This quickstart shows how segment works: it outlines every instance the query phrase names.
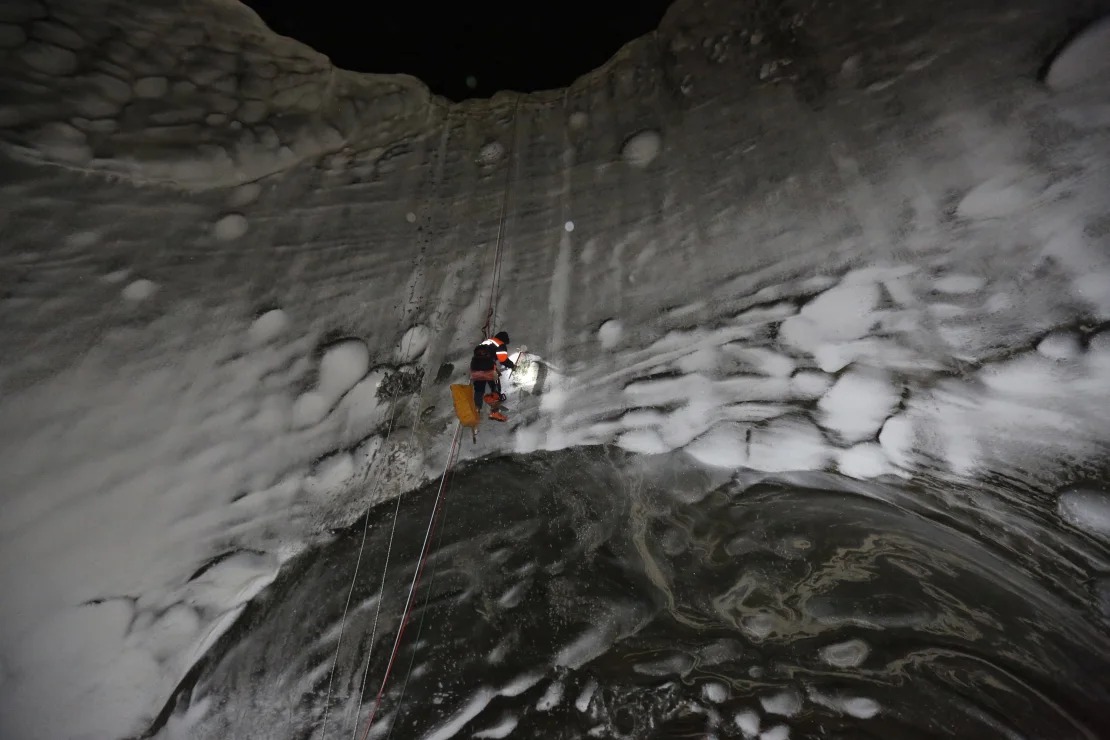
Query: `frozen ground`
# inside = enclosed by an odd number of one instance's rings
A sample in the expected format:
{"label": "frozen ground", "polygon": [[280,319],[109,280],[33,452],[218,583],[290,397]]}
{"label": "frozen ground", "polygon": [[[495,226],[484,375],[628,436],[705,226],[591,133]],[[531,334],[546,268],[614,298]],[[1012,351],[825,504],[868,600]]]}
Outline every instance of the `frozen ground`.
{"label": "frozen ground", "polygon": [[[1110,685],[1099,679],[1110,665],[1110,641],[1072,570],[1089,548],[1081,534],[1051,529],[1020,510],[1011,510],[1005,537],[982,532],[975,499],[937,503],[930,491],[818,473],[714,475],[681,453],[647,457],[604,446],[490,458],[456,472],[395,671],[374,722],[367,728],[369,704],[378,690],[438,482],[404,497],[390,571],[353,579],[359,552],[377,564],[388,545],[394,506],[386,506],[289,565],[279,583],[246,608],[243,626],[229,632],[181,686],[155,725],[156,738],[202,740],[232,737],[427,738],[520,736],[570,740],[588,737],[636,740],[688,737],[804,738],[851,737],[1102,737]],[[996,488],[943,486],[945,491],[987,496]]]}
{"label": "frozen ground", "polygon": [[118,737],[143,729],[183,675],[294,554],[365,509],[439,473],[452,428],[445,386],[457,378],[484,319],[505,166],[513,183],[498,320],[543,360],[521,376],[510,425],[485,429],[464,457],[608,442],[645,455],[681,449],[712,470],[829,470],[860,479],[1009,480],[1014,498],[981,501],[984,519],[1004,523],[1008,506],[1031,506],[1105,553],[1107,495],[1101,486],[1110,432],[1110,266],[1106,193],[1110,191],[1110,109],[1089,36],[1037,81],[1039,59],[1066,32],[1067,9],[1047,0],[1026,0],[1000,14],[971,5],[905,4],[898,22],[863,14],[850,35],[838,15],[798,21],[829,41],[762,42],[763,33],[714,36],[732,6],[723,1],[689,9],[687,37],[665,24],[673,66],[661,71],[657,47],[638,41],[564,95],[538,95],[515,108],[509,97],[449,109],[408,79],[352,76],[291,41],[274,39],[235,3],[190,6],[12,0],[0,12],[1,240],[0,489],[4,497],[0,582],[0,717],[6,738]]}

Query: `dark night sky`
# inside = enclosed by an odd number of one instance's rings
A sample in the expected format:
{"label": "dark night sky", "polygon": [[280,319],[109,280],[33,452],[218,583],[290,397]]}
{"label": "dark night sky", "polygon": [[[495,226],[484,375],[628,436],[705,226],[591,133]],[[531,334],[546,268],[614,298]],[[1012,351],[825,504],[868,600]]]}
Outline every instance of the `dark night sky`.
{"label": "dark night sky", "polygon": [[[376,3],[363,0],[245,0],[274,31],[298,40],[329,56],[338,67],[364,72],[412,74],[425,82],[435,92],[454,100],[489,96],[502,88],[525,92],[566,86],[581,75],[601,65],[625,43],[656,28],[672,0],[492,0],[437,2],[410,0]],[[467,76],[476,78],[476,88],[467,87]]]}

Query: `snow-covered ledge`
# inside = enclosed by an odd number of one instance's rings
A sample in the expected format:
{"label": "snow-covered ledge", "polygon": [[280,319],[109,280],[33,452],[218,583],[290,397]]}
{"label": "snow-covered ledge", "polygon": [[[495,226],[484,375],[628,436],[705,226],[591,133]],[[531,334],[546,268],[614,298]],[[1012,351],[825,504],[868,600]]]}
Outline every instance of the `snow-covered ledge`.
{"label": "snow-covered ledge", "polygon": [[[251,13],[228,1],[150,3],[11,0],[0,9],[2,363],[0,367],[0,592],[0,719],[5,738],[119,737],[142,729],[187,669],[292,554],[365,506],[397,494],[440,469],[451,425],[447,396],[483,320],[505,167],[512,177],[500,319],[548,363],[541,395],[465,455],[609,442],[647,454],[679,448],[717,469],[832,469],[853,477],[1003,476],[1047,492],[1104,463],[1110,432],[1110,272],[1105,194],[1110,191],[1106,81],[1064,56],[1052,90],[1036,80],[1037,52],[1059,35],[1077,2],[1023,0],[1000,14],[969,3],[894,2],[882,17],[827,9],[784,21],[741,18],[732,0],[676,5],[657,35],[634,43],[565,92],[446,106],[411,79],[346,74],[303,46],[268,33]],[[1059,500],[1061,522],[1104,538],[1109,530],[1105,493],[1067,488]]]}

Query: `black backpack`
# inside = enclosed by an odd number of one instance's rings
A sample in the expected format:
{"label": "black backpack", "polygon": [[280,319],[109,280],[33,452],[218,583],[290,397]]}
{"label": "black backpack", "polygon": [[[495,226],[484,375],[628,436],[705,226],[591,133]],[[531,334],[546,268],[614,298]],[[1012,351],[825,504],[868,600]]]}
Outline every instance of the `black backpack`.
{"label": "black backpack", "polygon": [[493,347],[487,344],[480,344],[475,347],[470,366],[471,371],[486,371],[495,369],[496,355]]}

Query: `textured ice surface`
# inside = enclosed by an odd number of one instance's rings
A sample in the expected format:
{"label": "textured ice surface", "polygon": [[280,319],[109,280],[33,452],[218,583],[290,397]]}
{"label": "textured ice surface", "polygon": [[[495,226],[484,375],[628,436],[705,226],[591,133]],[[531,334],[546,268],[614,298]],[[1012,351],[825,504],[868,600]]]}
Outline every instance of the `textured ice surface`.
{"label": "textured ice surface", "polygon": [[729,694],[728,689],[724,684],[717,682],[711,682],[706,684],[702,688],[702,694],[706,700],[715,703],[720,703],[726,700]]}
{"label": "textured ice surface", "polygon": [[294,404],[293,411],[294,423],[300,426],[310,426],[320,422],[344,394],[348,392],[366,374],[369,364],[369,354],[367,346],[360,340],[351,339],[340,342],[326,349],[319,363],[318,381],[314,389],[301,395]]}
{"label": "textured ice surface", "polygon": [[576,699],[574,704],[578,712],[586,712],[597,689],[598,685],[596,681],[589,681],[586,685]]}
{"label": "textured ice surface", "polygon": [[251,325],[248,330],[248,340],[251,345],[261,345],[273,341],[286,331],[289,325],[289,319],[286,313],[280,309],[272,309],[259,316]]}
{"label": "textured ice surface", "polygon": [[850,667],[856,667],[862,664],[869,654],[869,646],[861,640],[850,640],[840,643],[832,644],[820,649],[820,656],[823,661],[832,666],[841,668]]}
{"label": "textured ice surface", "polygon": [[558,682],[552,682],[540,698],[536,705],[537,711],[548,711],[558,706],[562,701],[564,689],[562,684]]}
{"label": "textured ice surface", "polygon": [[771,727],[763,731],[759,734],[759,740],[788,740],[790,733],[790,728],[786,725],[779,724]]}
{"label": "textured ice surface", "polygon": [[140,279],[132,282],[125,287],[121,294],[126,300],[136,302],[144,300],[153,295],[157,291],[158,285],[152,281],[145,279]]}
{"label": "textured ice surface", "polygon": [[409,328],[401,338],[397,354],[400,362],[409,363],[418,359],[428,346],[431,338],[431,332],[427,326],[419,325]]}
{"label": "textured ice surface", "polygon": [[637,133],[626,141],[621,152],[622,156],[627,163],[637,167],[647,167],[659,154],[662,144],[661,138],[658,132],[649,130]]}
{"label": "textured ice surface", "polygon": [[753,738],[758,735],[760,728],[760,720],[759,715],[754,711],[748,709],[737,714],[734,719],[734,723],[741,732],[745,738]]}
{"label": "textured ice surface", "polygon": [[[1048,94],[1028,71],[1049,38],[1062,38],[1078,4],[1021,0],[1001,15],[974,2],[947,9],[906,0],[850,21],[824,4],[798,20],[813,54],[767,42],[767,28],[725,41],[719,29],[754,22],[725,0],[678,5],[656,36],[630,44],[609,67],[562,94],[532,98],[513,115],[513,95],[451,109],[410,78],[347,74],[304,46],[269,33],[244,6],[208,1],[182,9],[129,3],[13,0],[0,5],[0,181],[6,230],[1,255],[0,488],[4,493],[0,590],[21,596],[0,603],[0,658],[6,678],[0,708],[15,738],[137,735],[192,664],[289,555],[372,504],[439,473],[452,429],[446,383],[458,381],[485,319],[504,172],[512,178],[497,316],[544,361],[533,385],[513,398],[513,421],[464,448],[463,459],[499,452],[613,443],[644,454],[681,449],[724,472],[835,469],[849,476],[1000,477],[1037,488],[1106,456],[1110,361],[1110,266],[1106,263],[1105,22],[1074,40],[1047,69]],[[1091,536],[1105,536],[1099,499],[1063,494],[1059,516]],[[562,657],[572,664],[589,659],[609,638],[589,633]],[[831,86],[822,65],[828,38],[838,38]],[[404,390],[393,409],[377,395],[387,381]],[[773,626],[762,616],[744,623],[757,636]],[[226,584],[189,577],[207,567]],[[497,158],[492,142],[515,142]]]}
{"label": "textured ice surface", "polygon": [[895,469],[881,445],[874,443],[861,443],[838,453],[836,462],[838,470],[845,475],[853,478],[868,479],[895,472]]}
{"label": "textured ice surface", "polygon": [[849,716],[861,719],[870,719],[881,712],[881,707],[877,701],[869,698],[838,695],[825,695],[820,692],[811,690],[808,697],[811,702]]}
{"label": "textured ice surface", "polygon": [[800,695],[795,691],[788,691],[768,696],[760,697],[760,703],[766,713],[788,717],[792,717],[802,710],[802,700]]}
{"label": "textured ice surface", "polygon": [[840,438],[847,442],[858,442],[874,438],[885,420],[898,403],[900,391],[889,372],[868,368],[859,368],[846,371],[819,401],[818,407],[823,417],[822,424],[825,428],[834,430]]}
{"label": "textured ice surface", "polygon": [[428,740],[448,740],[453,737],[472,719],[480,714],[494,697],[495,693],[489,689],[481,688],[466,702],[462,708],[441,725],[426,736]]}
{"label": "textured ice surface", "polygon": [[1083,348],[1079,337],[1074,332],[1064,331],[1057,331],[1049,334],[1037,344],[1037,351],[1044,356],[1051,359],[1064,360],[1074,359],[1082,354]]}
{"label": "textured ice surface", "polygon": [[1059,513],[1068,523],[1097,537],[1110,540],[1110,494],[1105,491],[1087,490],[1066,490],[1060,497],[1058,504]]}
{"label": "textured ice surface", "polygon": [[509,737],[516,727],[518,722],[516,718],[511,716],[507,716],[494,725],[474,733],[472,737],[480,739],[496,739]]}
{"label": "textured ice surface", "polygon": [[217,221],[214,226],[214,234],[217,239],[221,241],[232,241],[241,237],[247,233],[249,226],[247,219],[241,214],[228,214]]}
{"label": "textured ice surface", "polygon": [[1058,90],[1064,90],[1086,84],[1110,82],[1110,54],[1106,53],[1110,45],[1110,18],[1104,18],[1084,29],[1059,52],[1046,73],[1046,81],[1049,86]]}

